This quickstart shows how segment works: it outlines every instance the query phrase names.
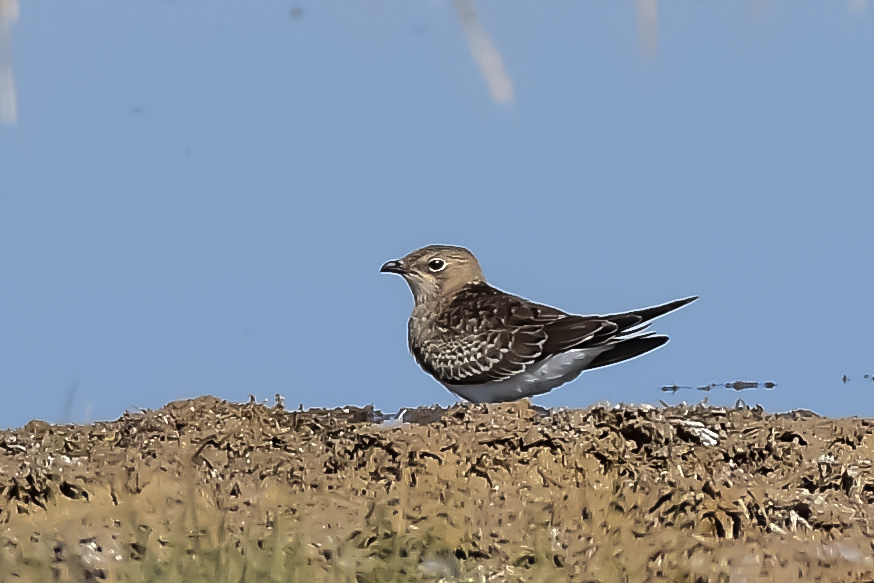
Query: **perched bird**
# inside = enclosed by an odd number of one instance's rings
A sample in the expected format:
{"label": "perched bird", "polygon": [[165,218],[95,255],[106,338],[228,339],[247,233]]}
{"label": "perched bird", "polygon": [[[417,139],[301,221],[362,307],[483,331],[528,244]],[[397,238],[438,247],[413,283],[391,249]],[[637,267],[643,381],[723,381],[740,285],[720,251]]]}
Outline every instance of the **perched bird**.
{"label": "perched bird", "polygon": [[379,271],[400,274],[410,286],[415,302],[408,326],[409,349],[419,365],[453,393],[471,402],[503,402],[545,393],[576,378],[585,370],[611,365],[639,356],[665,344],[669,337],[642,332],[650,321],[694,301],[698,296],[673,301],[659,306],[606,316],[577,316],[506,293],[487,284],[475,255],[465,248],[441,245],[431,245],[415,251],[400,259],[386,262]]}

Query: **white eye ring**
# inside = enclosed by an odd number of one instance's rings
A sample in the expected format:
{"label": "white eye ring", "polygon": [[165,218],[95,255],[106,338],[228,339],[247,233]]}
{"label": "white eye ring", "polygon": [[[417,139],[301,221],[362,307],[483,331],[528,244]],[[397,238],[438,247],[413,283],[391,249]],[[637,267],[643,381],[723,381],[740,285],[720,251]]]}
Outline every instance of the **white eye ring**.
{"label": "white eye ring", "polygon": [[446,262],[439,258],[432,258],[428,263],[428,267],[431,272],[437,272],[441,271],[446,268]]}

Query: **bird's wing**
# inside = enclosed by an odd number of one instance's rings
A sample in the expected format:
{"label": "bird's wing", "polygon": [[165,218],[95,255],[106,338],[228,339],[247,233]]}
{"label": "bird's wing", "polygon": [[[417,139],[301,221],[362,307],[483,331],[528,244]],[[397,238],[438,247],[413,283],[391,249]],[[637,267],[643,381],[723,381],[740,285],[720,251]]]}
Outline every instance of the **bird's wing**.
{"label": "bird's wing", "polygon": [[[633,345],[643,347],[660,345],[667,341],[667,337],[655,336],[655,332],[644,332],[654,319],[697,300],[697,296],[678,300],[655,306],[627,312],[602,316],[580,316],[568,315],[549,324],[545,327],[548,337],[543,349],[544,356],[574,349],[580,349],[601,346],[607,344],[617,345],[632,340],[648,339],[645,343],[637,342]],[[619,358],[620,353],[612,354],[611,359]],[[606,356],[600,361],[607,361]]]}
{"label": "bird's wing", "polygon": [[609,320],[597,317],[588,317],[568,315],[546,325],[547,341],[544,345],[543,352],[544,356],[554,355],[571,349],[601,346],[614,337],[620,328],[616,323]]}
{"label": "bird's wing", "polygon": [[430,333],[411,343],[411,349],[418,363],[441,382],[456,384],[477,384],[503,380],[525,371],[528,365],[550,355],[591,342],[596,346],[604,342],[618,329],[617,325],[603,319],[570,316],[554,308],[535,304],[484,285],[470,287],[455,295],[451,302],[441,308]]}
{"label": "bird's wing", "polygon": [[598,317],[616,323],[619,327],[618,334],[625,336],[632,334],[636,334],[644,330],[650,325],[651,321],[688,304],[698,299],[698,296],[692,296],[655,306],[622,313],[603,316]]}

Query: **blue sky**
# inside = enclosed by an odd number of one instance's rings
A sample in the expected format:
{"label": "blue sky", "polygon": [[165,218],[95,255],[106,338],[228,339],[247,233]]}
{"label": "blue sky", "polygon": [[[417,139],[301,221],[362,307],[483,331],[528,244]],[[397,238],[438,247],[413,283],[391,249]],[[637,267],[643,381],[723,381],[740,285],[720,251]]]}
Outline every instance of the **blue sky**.
{"label": "blue sky", "polygon": [[[14,0],[0,0],[0,101],[5,109],[0,141],[0,426],[18,426],[35,417],[57,422],[111,419],[134,407],[156,408],[171,400],[209,394],[236,401],[284,394],[289,406],[374,405],[386,411],[456,399],[417,368],[406,348],[406,322],[413,300],[400,278],[377,273],[380,264],[428,243],[465,245],[477,254],[491,284],[579,314],[618,312],[697,294],[701,300],[656,322],[673,339],[665,348],[631,362],[587,374],[535,401],[545,406],[582,407],[597,401],[734,403],[739,397],[775,411],[806,407],[822,414],[874,416],[874,347],[874,268],[874,16],[864,2],[557,2],[545,7],[517,1],[249,2],[25,3],[12,19]],[[660,386],[736,381],[775,381],[774,391],[661,392]]]}

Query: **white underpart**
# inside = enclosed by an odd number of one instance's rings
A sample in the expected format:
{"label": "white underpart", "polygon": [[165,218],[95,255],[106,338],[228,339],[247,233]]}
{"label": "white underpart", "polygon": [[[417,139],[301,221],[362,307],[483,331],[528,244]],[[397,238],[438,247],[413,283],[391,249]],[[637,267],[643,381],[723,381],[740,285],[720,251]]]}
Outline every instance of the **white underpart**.
{"label": "white underpart", "polygon": [[545,393],[574,379],[582,373],[597,356],[613,346],[608,345],[594,348],[571,350],[549,357],[533,365],[523,372],[505,380],[473,385],[443,383],[447,389],[467,400],[476,403],[509,401]]}

